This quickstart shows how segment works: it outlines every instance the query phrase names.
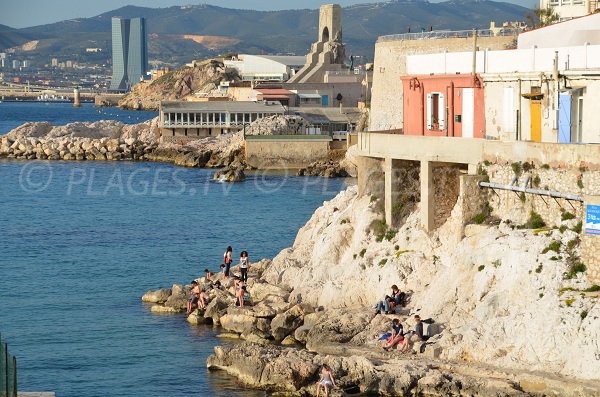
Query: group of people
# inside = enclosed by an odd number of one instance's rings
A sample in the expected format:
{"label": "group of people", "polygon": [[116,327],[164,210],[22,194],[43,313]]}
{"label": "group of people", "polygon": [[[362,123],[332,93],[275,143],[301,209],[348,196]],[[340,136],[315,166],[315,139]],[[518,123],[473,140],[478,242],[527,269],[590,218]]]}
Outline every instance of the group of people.
{"label": "group of people", "polygon": [[[393,319],[390,332],[383,335],[380,339],[382,347],[386,350],[390,350],[395,348],[402,353],[408,351],[410,346],[409,342],[425,342],[429,339],[429,335],[425,333],[423,323],[433,323],[432,319],[422,320],[419,315],[414,315],[415,325],[415,329],[404,332],[404,329],[399,319]],[[386,296],[375,305],[376,314],[384,313],[387,314],[395,314],[400,307],[405,303],[406,298],[406,294],[400,291],[397,285],[392,285],[391,290],[391,294]],[[422,344],[421,350],[424,346]]]}
{"label": "group of people", "polygon": [[[228,246],[223,256],[223,263],[219,266],[223,276],[223,280],[227,281],[230,277],[234,277],[233,291],[236,306],[243,307],[250,302],[250,295],[247,289],[248,276],[248,272],[251,266],[249,256],[247,251],[242,251],[240,254],[239,266],[240,272],[239,276],[233,274],[231,270],[233,262],[233,248]],[[205,309],[208,303],[209,296],[205,289],[200,287],[197,281],[195,280],[191,282],[192,289],[190,298],[187,303],[187,315],[191,314],[196,308],[201,309]],[[204,270],[206,279],[209,283],[210,288],[221,289],[222,284],[219,280],[212,282],[215,273],[206,268]]]}

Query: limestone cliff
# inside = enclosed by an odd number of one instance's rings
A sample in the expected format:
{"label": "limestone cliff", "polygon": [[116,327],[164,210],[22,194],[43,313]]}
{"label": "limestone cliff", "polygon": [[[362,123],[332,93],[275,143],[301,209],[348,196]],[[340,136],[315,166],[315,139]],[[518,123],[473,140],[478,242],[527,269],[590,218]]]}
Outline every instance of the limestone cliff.
{"label": "limestone cliff", "polygon": [[136,84],[128,94],[119,101],[120,107],[138,110],[157,110],[161,101],[168,100],[180,100],[192,96],[200,94],[209,94],[217,89],[221,81],[237,81],[241,79],[235,69],[227,69],[221,61],[215,60],[207,60],[207,61],[195,63],[193,67],[185,66],[177,70],[167,73],[158,79],[151,82],[144,81]]}
{"label": "limestone cliff", "polygon": [[[299,232],[293,246],[281,252],[263,274],[262,279],[270,283],[290,287],[293,300],[329,308],[373,305],[395,284],[408,293],[410,313],[434,318],[443,330],[439,343],[442,359],[482,363],[513,369],[544,371],[576,378],[597,379],[600,372],[600,306],[597,293],[578,292],[590,287],[581,273],[570,279],[566,278],[568,256],[578,249],[578,234],[570,229],[574,224],[573,220],[563,222],[563,228],[537,233],[531,230],[517,229],[504,222],[497,226],[468,225],[463,239],[462,226],[453,215],[430,236],[419,227],[418,212],[412,212],[398,230],[390,230],[379,221],[382,217],[379,200],[374,197],[358,197],[357,187],[351,187],[318,209],[309,221]],[[459,198],[452,214],[458,214],[463,203]],[[562,242],[556,250],[548,249],[554,241]]]}

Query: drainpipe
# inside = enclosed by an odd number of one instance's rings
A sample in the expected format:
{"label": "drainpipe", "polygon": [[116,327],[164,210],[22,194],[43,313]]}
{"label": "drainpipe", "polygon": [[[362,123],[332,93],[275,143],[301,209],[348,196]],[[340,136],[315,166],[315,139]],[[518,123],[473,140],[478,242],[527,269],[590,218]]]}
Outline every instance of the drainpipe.
{"label": "drainpipe", "polygon": [[477,42],[478,34],[476,29],[473,29],[473,46],[472,67],[472,75],[475,76],[477,71]]}
{"label": "drainpipe", "polygon": [[518,113],[517,118],[518,116],[517,125],[517,140],[522,140],[522,81],[520,77],[519,76],[518,83]]}
{"label": "drainpipe", "polygon": [[555,92],[554,93],[554,100],[553,107],[555,111],[555,117],[553,125],[553,131],[558,138],[558,132],[559,110],[559,73],[558,64],[559,56],[558,51],[555,51],[554,64],[553,76],[554,88]]}
{"label": "drainpipe", "polygon": [[447,94],[448,100],[448,107],[447,128],[447,135],[453,137],[455,136],[454,129],[454,114],[455,116],[454,107],[454,83],[451,81],[449,89],[449,94]]}
{"label": "drainpipe", "polygon": [[424,136],[426,119],[425,116],[425,110],[426,102],[424,90],[422,84],[421,86],[420,84],[419,89],[421,93],[421,108],[420,131],[421,135]]}

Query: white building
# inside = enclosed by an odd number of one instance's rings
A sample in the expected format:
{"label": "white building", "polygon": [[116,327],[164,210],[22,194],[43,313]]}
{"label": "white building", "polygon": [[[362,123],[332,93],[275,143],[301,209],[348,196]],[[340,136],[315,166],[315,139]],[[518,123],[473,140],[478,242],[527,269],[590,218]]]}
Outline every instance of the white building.
{"label": "white building", "polygon": [[[485,120],[485,138],[490,139],[569,143],[600,143],[600,109],[598,105],[600,94],[600,45],[585,45],[573,47],[539,48],[493,51],[478,51],[476,55],[476,72],[484,90]],[[444,75],[471,74],[473,69],[473,52],[448,53],[407,56],[407,70],[409,75]]]}
{"label": "white building", "polygon": [[250,81],[258,80],[271,81],[286,81],[296,73],[304,64],[307,59],[303,56],[275,56],[257,55],[241,54],[233,59],[224,61],[225,66],[237,69],[243,80]]}
{"label": "white building", "polygon": [[552,8],[559,17],[559,20],[562,21],[587,15],[593,13],[600,8],[600,2],[596,0],[540,0],[540,8]]}
{"label": "white building", "polygon": [[563,47],[590,45],[600,45],[600,13],[596,13],[588,16],[577,18],[521,33],[518,38],[518,49],[544,48]]}

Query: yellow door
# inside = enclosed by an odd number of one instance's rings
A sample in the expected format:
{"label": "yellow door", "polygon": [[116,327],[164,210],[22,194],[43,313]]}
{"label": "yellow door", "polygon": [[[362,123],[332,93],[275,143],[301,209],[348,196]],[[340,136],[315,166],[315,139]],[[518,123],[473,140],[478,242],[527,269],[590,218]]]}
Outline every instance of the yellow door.
{"label": "yellow door", "polygon": [[531,127],[531,140],[535,142],[541,142],[541,100],[531,100],[530,103]]}

